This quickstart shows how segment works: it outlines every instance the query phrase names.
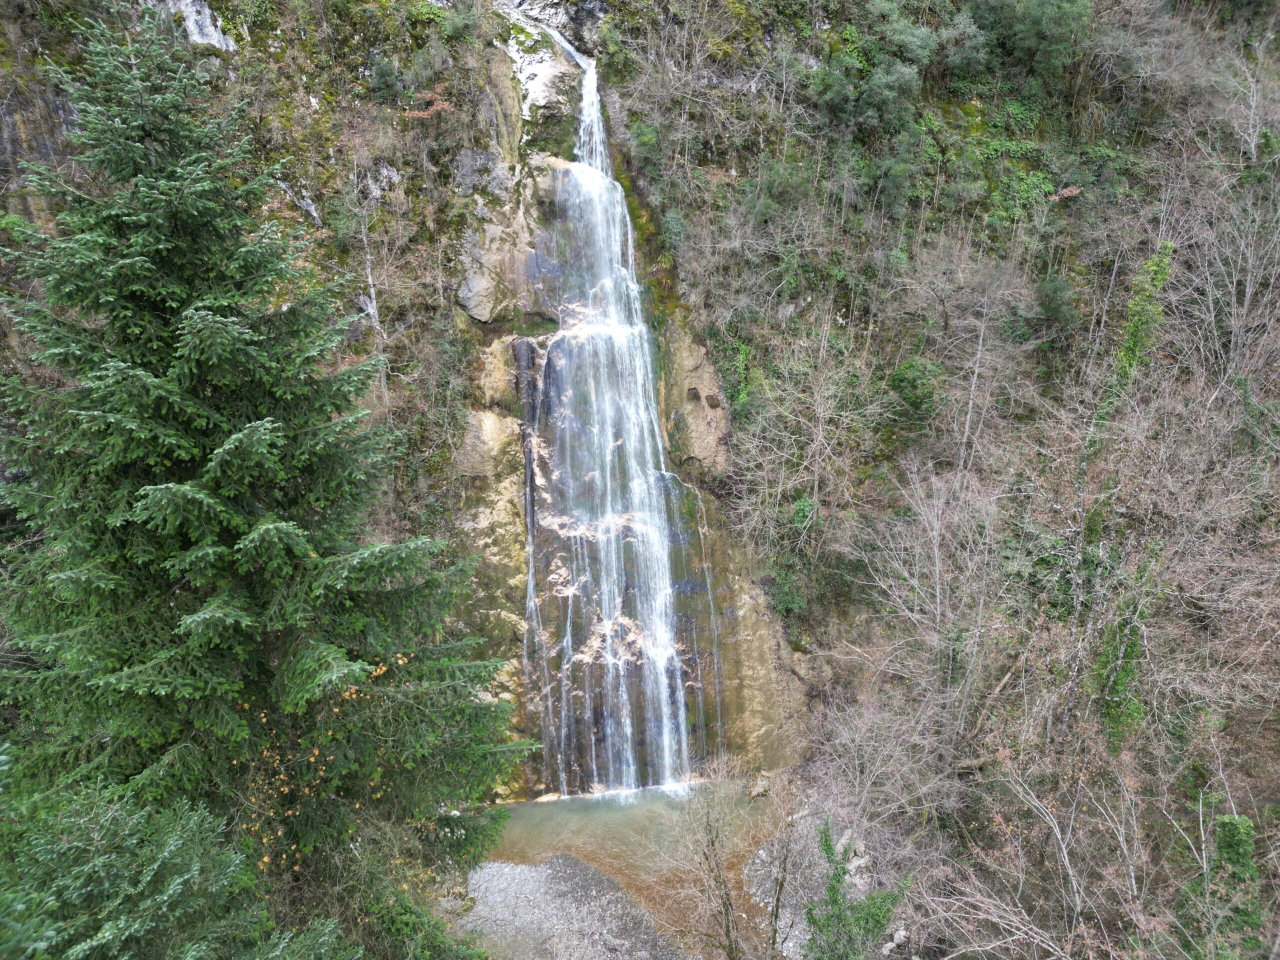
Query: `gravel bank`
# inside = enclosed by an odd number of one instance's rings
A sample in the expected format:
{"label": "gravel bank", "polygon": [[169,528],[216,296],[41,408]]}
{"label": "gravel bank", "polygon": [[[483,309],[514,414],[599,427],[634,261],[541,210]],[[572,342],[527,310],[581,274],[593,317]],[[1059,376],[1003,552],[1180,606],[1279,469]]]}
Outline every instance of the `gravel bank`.
{"label": "gravel bank", "polygon": [[657,932],[653,919],[613,879],[571,855],[560,854],[533,865],[489,861],[471,872],[468,882],[470,907],[454,916],[455,927],[477,933],[498,960],[678,960],[688,959]]}

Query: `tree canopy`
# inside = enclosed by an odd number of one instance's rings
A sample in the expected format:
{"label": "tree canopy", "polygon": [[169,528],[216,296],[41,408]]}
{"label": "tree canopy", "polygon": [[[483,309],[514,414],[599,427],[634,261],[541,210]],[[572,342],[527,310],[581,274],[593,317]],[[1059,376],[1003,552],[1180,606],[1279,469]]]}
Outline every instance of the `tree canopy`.
{"label": "tree canopy", "polygon": [[[156,15],[148,13],[123,32],[92,26],[80,70],[54,70],[76,112],[76,163],[67,169],[26,168],[27,184],[57,212],[54,230],[20,229],[22,273],[41,295],[3,301],[35,351],[24,369],[0,386],[0,407],[11,426],[0,441],[5,473],[0,495],[23,525],[4,553],[3,615],[16,650],[4,672],[4,696],[20,709],[14,764],[19,794],[71,783],[154,810],[108,807],[109,818],[141,817],[138,844],[171,820],[198,832],[230,815],[260,871],[300,871],[326,838],[345,837],[371,808],[408,823],[440,856],[467,857],[482,851],[496,821],[481,803],[509,762],[506,707],[480,694],[495,667],[443,628],[468,571],[442,560],[440,544],[425,538],[386,543],[366,533],[367,509],[380,495],[396,437],[369,425],[360,401],[381,361],[349,362],[341,350],[348,321],[335,317],[336,292],[306,269],[306,246],[263,214],[277,170],[256,168],[237,113],[214,110],[206,79]],[[208,854],[228,878],[239,869],[227,850]]]}

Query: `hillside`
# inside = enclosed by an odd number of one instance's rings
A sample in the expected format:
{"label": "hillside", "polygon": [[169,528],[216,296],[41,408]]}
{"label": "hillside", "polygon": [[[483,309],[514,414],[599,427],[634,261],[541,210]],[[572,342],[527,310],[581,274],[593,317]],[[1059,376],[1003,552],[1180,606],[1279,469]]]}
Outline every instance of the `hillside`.
{"label": "hillside", "polygon": [[[1267,0],[722,0],[556,2],[289,0],[181,0],[158,17],[165,43],[188,53],[211,124],[238,112],[246,149],[226,183],[271,171],[243,215],[290,230],[299,244],[279,283],[256,293],[271,320],[318,289],[347,324],[318,368],[335,377],[375,360],[351,402],[395,436],[335,552],[422,543],[422,646],[364,648],[354,625],[336,642],[361,669],[444,650],[430,683],[470,685],[420,729],[408,730],[402,794],[372,775],[363,810],[344,794],[338,842],[320,812],[306,870],[260,870],[242,886],[278,932],[299,931],[300,955],[466,956],[435,919],[500,832],[493,801],[704,777],[724,783],[687,801],[679,890],[654,896],[620,878],[674,944],[708,957],[1054,957],[1269,958],[1280,952],[1280,533],[1280,10]],[[587,770],[621,713],[601,704],[610,686],[590,673],[595,620],[573,606],[582,580],[606,594],[601,534],[536,528],[573,515],[557,498],[578,434],[545,425],[624,363],[614,357],[552,402],[548,358],[581,264],[581,211],[565,201],[564,176],[582,152],[584,62],[593,63],[608,143],[598,166],[622,190],[635,260],[606,266],[636,280],[650,402],[621,381],[617,417],[652,402],[654,447],[642,470],[663,479],[663,596],[672,595],[676,672],[654,681],[690,719],[663,721],[685,751],[655,779]],[[42,193],[21,162],[45,163],[76,188],[87,184],[66,80],[84,70],[89,44],[132,29],[138,12],[84,1],[5,2],[0,142],[6,376],[54,392],[80,382],[33,360],[33,335],[14,320],[59,289],[24,265],[74,195]],[[36,763],[55,723],[31,694],[37,673],[77,661],[42,643],[16,600],[6,605],[4,735],[16,772],[1,838],[16,956],[72,956],[68,940],[36,945],[43,892],[19,887],[17,824],[56,795],[141,781],[74,749]],[[128,789],[142,810],[187,810],[231,831],[260,809],[242,781],[216,788],[184,783]],[[8,592],[16,597],[24,558],[54,521],[6,513]],[[630,565],[618,578],[618,616],[644,647],[643,583]],[[316,697],[360,697],[381,673],[316,673]],[[413,773],[455,721],[476,735],[431,771]],[[657,739],[650,705],[623,765],[653,765]],[[617,556],[631,564],[650,521],[630,502]],[[2,426],[18,450],[32,422],[7,400]],[[4,462],[7,504],[19,504],[29,470]],[[477,824],[473,840],[442,840],[462,815]],[[650,421],[615,432],[634,447]],[[377,723],[405,716],[390,694]],[[608,283],[591,274],[585,303]]]}

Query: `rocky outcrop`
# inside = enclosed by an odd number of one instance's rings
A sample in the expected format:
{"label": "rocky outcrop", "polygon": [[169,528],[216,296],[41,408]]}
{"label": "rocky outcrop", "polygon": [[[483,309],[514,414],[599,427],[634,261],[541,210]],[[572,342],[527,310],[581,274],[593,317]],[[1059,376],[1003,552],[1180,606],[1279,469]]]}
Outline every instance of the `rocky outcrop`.
{"label": "rocky outcrop", "polygon": [[453,181],[461,195],[473,197],[475,225],[466,238],[465,274],[456,296],[469,317],[482,323],[536,317],[554,319],[554,283],[557,270],[544,224],[553,197],[552,178],[567,162],[559,157],[572,155],[581,71],[545,33],[522,27],[518,19],[512,22],[510,40],[504,49],[490,50],[487,89],[493,108],[493,137],[489,147],[461,150],[453,167]]}
{"label": "rocky outcrop", "polygon": [[506,197],[476,195],[477,227],[468,238],[466,275],[458,291],[458,301],[470,317],[482,323],[498,320],[517,320],[527,315],[554,319],[555,281],[558,269],[549,249],[550,238],[543,224],[542,208],[551,203],[552,177],[566,162],[550,155],[539,153],[525,161],[517,189]]}
{"label": "rocky outcrop", "polygon": [[713,573],[723,690],[725,748],[748,769],[769,771],[789,766],[798,759],[799,728],[805,715],[805,688],[800,678],[801,658],[786,641],[785,633],[755,575],[762,564],[731,536],[718,514],[714,499],[702,494],[707,509],[699,530],[708,563]]}
{"label": "rocky outcrop", "polygon": [[[778,908],[778,946],[782,955],[790,960],[800,960],[811,937],[805,913],[809,905],[822,899],[830,869],[819,844],[819,830],[827,816],[821,811],[809,810],[794,815],[777,838],[751,856],[743,868],[743,885],[763,910],[774,910],[778,879],[785,879],[785,884]],[[835,848],[844,855],[847,871],[845,883],[848,896],[855,901],[865,897],[875,889],[873,864],[865,843],[847,829],[835,842]],[[902,946],[906,939],[905,933],[900,930],[886,938],[888,947]],[[893,950],[882,947],[882,954],[888,956]]]}
{"label": "rocky outcrop", "polygon": [[0,71],[0,183],[7,185],[0,211],[13,213],[29,220],[43,219],[47,211],[42,201],[18,189],[21,162],[55,164],[66,154],[66,138],[72,123],[72,110],[67,102],[56,95],[53,85],[35,74],[38,58],[28,59],[32,43],[18,21],[5,19],[1,22],[5,34],[3,42],[11,59],[5,71]]}
{"label": "rocky outcrop", "polygon": [[604,0],[526,0],[508,0],[501,6],[506,10],[522,18],[551,27],[566,36],[578,50],[594,56],[598,51],[601,22],[606,10]]}
{"label": "rocky outcrop", "polygon": [[553,118],[566,118],[576,122],[580,92],[581,70],[564,49],[541,31],[535,32],[522,25],[517,19],[513,24],[506,50],[512,62],[512,69],[522,95],[522,115],[525,120],[534,123],[544,122]]}
{"label": "rocky outcrop", "polygon": [[498,653],[518,651],[524,632],[523,612],[527,569],[524,509],[524,463],[519,421],[509,413],[509,365],[503,362],[504,349],[509,356],[509,341],[500,341],[483,353],[484,363],[479,379],[484,407],[470,411],[464,437],[454,460],[454,469],[463,482],[463,493],[456,523],[477,563],[474,587],[458,617],[467,631],[493,642]]}
{"label": "rocky outcrop", "polygon": [[176,17],[182,18],[189,39],[192,44],[208,46],[227,53],[236,52],[237,46],[234,41],[223,32],[221,20],[204,0],[162,0],[157,6]]}
{"label": "rocky outcrop", "polygon": [[674,317],[663,329],[661,340],[663,356],[665,415],[672,456],[683,472],[696,478],[725,473],[729,467],[730,422],[718,379],[705,347],[695,342],[682,317]]}

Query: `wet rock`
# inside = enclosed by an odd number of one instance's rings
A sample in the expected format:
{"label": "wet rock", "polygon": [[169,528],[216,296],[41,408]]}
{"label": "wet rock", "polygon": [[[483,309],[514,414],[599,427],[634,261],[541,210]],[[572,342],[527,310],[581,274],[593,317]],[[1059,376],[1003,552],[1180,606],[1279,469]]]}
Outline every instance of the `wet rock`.
{"label": "wet rock", "polygon": [[181,16],[190,42],[211,47],[227,53],[236,52],[237,46],[234,41],[223,32],[221,20],[204,0],[164,0],[154,5],[175,16]]}
{"label": "wet rock", "polygon": [[641,907],[610,877],[574,857],[560,854],[538,864],[486,863],[472,872],[468,880],[469,911],[458,912],[452,924],[465,931],[476,933],[497,960],[602,960],[613,956],[622,960],[685,960],[685,955],[659,934],[651,915]]}
{"label": "wet rock", "polygon": [[500,7],[528,21],[549,26],[564,34],[580,52],[594,56],[598,51],[601,20],[606,10],[604,0],[579,0],[568,2],[561,0],[511,0]]}
{"label": "wet rock", "polygon": [[562,32],[570,25],[570,15],[562,0],[499,0],[497,7],[499,11],[525,21],[548,26]]}
{"label": "wet rock", "polygon": [[527,121],[543,121],[553,115],[557,117],[571,116],[576,119],[582,74],[581,70],[563,49],[543,32],[515,29],[512,33],[507,49],[519,87],[522,92],[522,116]]}

